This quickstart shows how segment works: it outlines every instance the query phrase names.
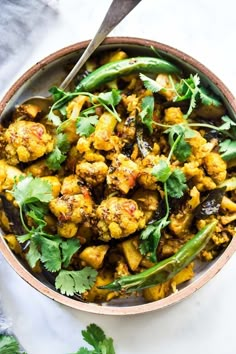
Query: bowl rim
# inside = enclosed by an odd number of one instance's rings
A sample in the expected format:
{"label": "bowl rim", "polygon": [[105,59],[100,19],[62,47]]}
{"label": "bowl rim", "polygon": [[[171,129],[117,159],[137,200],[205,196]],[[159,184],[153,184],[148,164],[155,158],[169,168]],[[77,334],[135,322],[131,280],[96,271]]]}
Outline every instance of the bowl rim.
{"label": "bowl rim", "polygon": [[[236,238],[233,237],[230,243],[221,255],[207,270],[191,283],[179,291],[174,293],[163,299],[156,301],[139,305],[119,307],[115,306],[107,306],[91,303],[84,303],[65,296],[45,285],[40,281],[24,267],[10,249],[3,237],[0,237],[0,251],[8,262],[18,275],[34,288],[51,299],[75,309],[87,312],[106,315],[131,315],[144,313],[165,308],[178,302],[189,296],[204,285],[220,271],[236,250]],[[109,37],[101,44],[132,45],[137,45],[143,47],[154,47],[170,55],[175,56],[188,63],[204,74],[222,92],[234,112],[236,112],[236,100],[230,91],[221,80],[200,62],[189,55],[177,49],[165,44],[151,40],[133,37]],[[3,97],[0,103],[0,115],[11,98],[26,81],[33,75],[53,61],[73,52],[86,48],[90,41],[84,41],[64,47],[45,57],[30,68],[11,86]]]}

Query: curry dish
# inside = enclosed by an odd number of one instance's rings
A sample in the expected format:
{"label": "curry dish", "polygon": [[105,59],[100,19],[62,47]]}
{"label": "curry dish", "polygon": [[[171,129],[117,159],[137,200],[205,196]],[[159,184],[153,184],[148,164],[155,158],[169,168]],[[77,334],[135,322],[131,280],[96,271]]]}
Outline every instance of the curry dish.
{"label": "curry dish", "polygon": [[77,87],[66,93],[54,86],[50,91],[54,99],[49,113],[45,116],[39,107],[32,104],[23,104],[16,107],[10,122],[2,124],[0,131],[0,195],[1,199],[0,222],[6,241],[15,254],[24,260],[35,274],[44,274],[62,294],[90,302],[106,302],[112,299],[132,295],[143,296],[146,301],[154,301],[165,297],[178,290],[178,285],[193,278],[196,262],[211,262],[228,245],[235,232],[236,208],[236,148],[234,142],[236,135],[236,124],[218,97],[201,83],[197,73],[183,73],[175,65],[160,59],[144,57],[131,58],[122,50],[106,53],[89,60],[78,78]]}

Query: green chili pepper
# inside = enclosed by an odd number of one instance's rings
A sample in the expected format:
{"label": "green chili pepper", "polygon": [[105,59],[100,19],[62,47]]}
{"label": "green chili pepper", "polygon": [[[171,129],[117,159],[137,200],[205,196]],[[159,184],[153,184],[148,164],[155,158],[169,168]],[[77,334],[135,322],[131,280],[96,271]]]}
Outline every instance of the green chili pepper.
{"label": "green chili pepper", "polygon": [[180,69],[174,65],[165,60],[157,58],[151,57],[137,57],[112,62],[104,65],[100,67],[91,73],[87,76],[80,82],[76,88],[76,91],[86,91],[90,92],[93,91],[101,85],[114,80],[119,77],[135,73],[140,73],[144,72],[149,73],[156,73],[180,74]]}
{"label": "green chili pepper", "polygon": [[206,245],[210,239],[212,234],[216,227],[217,221],[214,221],[206,225],[202,230],[201,230],[190,240],[186,244],[180,248],[178,252],[172,256],[158,263],[152,267],[138,274],[121,277],[120,279],[116,279],[115,281],[99,288],[103,289],[107,289],[117,291],[122,290],[127,292],[138,291],[146,288],[151,287],[164,282],[172,278],[190,263],[199,253]]}

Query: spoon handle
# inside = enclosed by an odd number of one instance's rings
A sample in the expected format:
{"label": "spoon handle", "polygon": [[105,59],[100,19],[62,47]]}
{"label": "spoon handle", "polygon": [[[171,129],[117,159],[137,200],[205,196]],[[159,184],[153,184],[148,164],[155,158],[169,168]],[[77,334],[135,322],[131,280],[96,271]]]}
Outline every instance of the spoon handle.
{"label": "spoon handle", "polygon": [[96,49],[103,41],[106,37],[122,20],[125,16],[129,14],[129,12],[142,0],[113,0],[105,16],[101,25],[96,34],[89,44],[85,51],[71,71],[64,80],[59,87],[63,90],[68,86],[73,79],[84,64]]}

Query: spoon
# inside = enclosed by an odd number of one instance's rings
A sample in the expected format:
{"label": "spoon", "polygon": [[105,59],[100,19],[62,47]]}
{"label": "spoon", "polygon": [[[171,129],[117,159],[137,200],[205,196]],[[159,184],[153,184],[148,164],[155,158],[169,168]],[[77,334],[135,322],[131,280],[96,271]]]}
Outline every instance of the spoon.
{"label": "spoon", "polygon": [[[97,48],[104,40],[109,33],[132,11],[141,0],[113,0],[103,20],[103,21],[94,37],[91,41],[86,49],[83,54],[70,72],[66,77],[59,87],[60,89],[65,90],[71,82],[75,77],[81,68]],[[33,96],[24,101],[23,104],[32,104],[36,105],[40,107],[42,112],[46,115],[49,111],[49,109],[52,103],[52,97]]]}

